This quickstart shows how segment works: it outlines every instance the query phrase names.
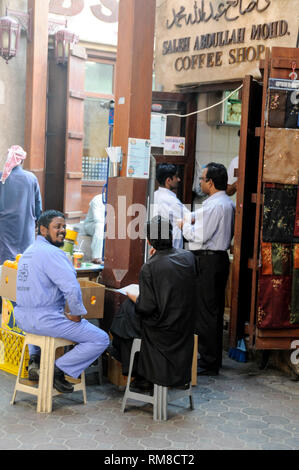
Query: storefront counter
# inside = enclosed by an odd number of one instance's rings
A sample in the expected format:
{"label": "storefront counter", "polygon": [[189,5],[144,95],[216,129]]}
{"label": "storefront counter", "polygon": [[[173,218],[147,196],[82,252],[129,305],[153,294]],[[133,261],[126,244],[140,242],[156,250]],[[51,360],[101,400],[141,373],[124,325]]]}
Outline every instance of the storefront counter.
{"label": "storefront counter", "polygon": [[77,273],[77,278],[87,278],[92,281],[98,280],[99,276],[100,276],[103,269],[104,269],[104,265],[103,264],[85,263],[83,262],[81,267],[79,268],[75,268]]}

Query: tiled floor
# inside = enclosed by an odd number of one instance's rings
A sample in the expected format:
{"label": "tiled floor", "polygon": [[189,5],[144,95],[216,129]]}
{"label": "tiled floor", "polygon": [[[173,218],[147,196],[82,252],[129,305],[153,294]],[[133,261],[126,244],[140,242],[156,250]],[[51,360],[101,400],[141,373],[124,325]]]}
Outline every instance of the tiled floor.
{"label": "tiled floor", "polygon": [[123,393],[107,381],[102,385],[87,385],[87,405],[82,405],[82,393],[78,392],[68,396],[61,396],[53,398],[53,412],[49,414],[37,414],[35,397],[18,392],[15,406],[10,405],[15,379],[13,375],[0,371],[0,449],[87,450],[185,450],[214,449],[299,449],[299,382],[294,382],[287,376],[278,371],[269,369],[260,372],[254,363],[238,363],[226,357],[220,376],[199,378],[198,384],[193,390],[195,408],[192,412],[188,407],[188,399],[184,398],[174,404],[169,404],[169,419],[165,422],[153,422],[151,405],[144,405],[136,402],[123,414],[120,409]]}

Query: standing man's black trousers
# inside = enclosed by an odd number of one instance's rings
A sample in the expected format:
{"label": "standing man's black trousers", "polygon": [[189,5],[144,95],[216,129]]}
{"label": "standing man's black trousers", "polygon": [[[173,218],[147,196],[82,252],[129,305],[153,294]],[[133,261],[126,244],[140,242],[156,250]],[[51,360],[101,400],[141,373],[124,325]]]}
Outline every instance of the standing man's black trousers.
{"label": "standing man's black trousers", "polygon": [[222,364],[223,330],[223,320],[225,304],[225,290],[229,272],[229,258],[226,251],[197,250],[192,252],[199,258],[200,273],[197,286],[196,327],[196,334],[198,334],[198,350],[200,354],[199,365],[201,368],[218,372]]}

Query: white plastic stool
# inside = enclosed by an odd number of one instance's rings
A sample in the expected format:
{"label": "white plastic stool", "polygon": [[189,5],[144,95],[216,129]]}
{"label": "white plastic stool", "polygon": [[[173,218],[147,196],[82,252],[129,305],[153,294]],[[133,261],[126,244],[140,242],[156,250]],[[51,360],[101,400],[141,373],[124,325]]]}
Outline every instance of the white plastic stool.
{"label": "white plastic stool", "polygon": [[[125,392],[122,403],[122,412],[126,411],[125,410],[127,399],[131,399],[147,403],[151,403],[153,406],[153,420],[167,420],[167,406],[169,402],[174,401],[184,396],[189,396],[190,404],[190,409],[194,410],[191,381],[187,390],[173,389],[169,390],[169,388],[167,387],[154,384],[153,396],[146,394],[130,391],[130,387],[131,377],[135,354],[141,350],[141,339],[135,338],[133,342],[131,352],[129,370]],[[168,396],[169,392],[171,392],[171,396]]]}
{"label": "white plastic stool", "polygon": [[[77,343],[61,338],[57,338],[46,336],[42,336],[31,334],[26,334],[24,341],[19,368],[18,374],[11,402],[11,405],[15,404],[16,392],[20,391],[37,396],[37,412],[46,413],[52,413],[52,397],[61,393],[53,388],[54,365],[55,359],[55,353],[57,348],[72,345]],[[40,368],[38,385],[37,387],[24,384],[20,380],[25,353],[25,349],[28,344],[32,344],[40,347],[41,351]],[[84,372],[81,375],[81,382],[74,385],[74,391],[82,390],[84,405],[87,401],[86,396],[85,377]]]}

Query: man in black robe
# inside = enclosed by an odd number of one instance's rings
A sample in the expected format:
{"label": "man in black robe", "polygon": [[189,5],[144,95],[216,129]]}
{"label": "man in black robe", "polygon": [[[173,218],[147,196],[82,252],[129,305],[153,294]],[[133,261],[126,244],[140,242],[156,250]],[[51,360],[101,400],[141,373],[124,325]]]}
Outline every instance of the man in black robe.
{"label": "man in black robe", "polygon": [[[194,309],[195,283],[198,273],[196,259],[193,254],[182,249],[176,249],[172,247],[172,227],[170,222],[160,216],[155,216],[147,225],[147,235],[148,241],[152,248],[150,259],[142,266],[139,278],[139,297],[129,294],[128,296],[135,305],[135,310],[132,309],[132,303],[127,302],[119,318],[116,317],[110,331],[122,335],[125,340],[129,330],[135,330],[134,337],[141,337],[142,341],[138,364],[138,376],[135,382],[135,388],[145,389],[144,382],[165,386],[181,386],[190,382],[194,342],[194,324],[195,314]],[[138,316],[140,320],[140,336],[135,336],[138,332]],[[122,321],[122,329],[116,328],[120,323]],[[134,318],[130,318],[130,311],[133,311]],[[117,340],[121,340],[121,336],[118,336]]]}

